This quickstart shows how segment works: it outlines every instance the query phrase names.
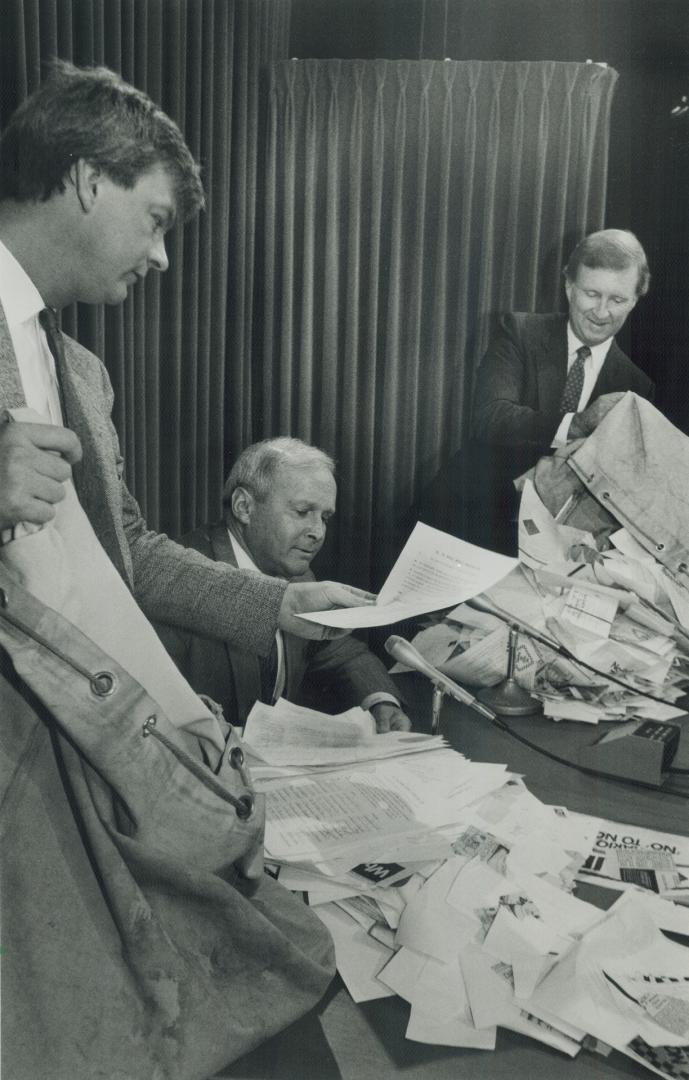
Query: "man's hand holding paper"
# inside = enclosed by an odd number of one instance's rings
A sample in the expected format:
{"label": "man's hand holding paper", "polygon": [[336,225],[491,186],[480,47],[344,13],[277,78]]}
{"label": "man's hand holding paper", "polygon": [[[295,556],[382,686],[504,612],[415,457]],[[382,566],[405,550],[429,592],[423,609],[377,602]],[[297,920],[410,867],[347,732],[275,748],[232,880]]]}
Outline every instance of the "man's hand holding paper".
{"label": "man's hand holding paper", "polygon": [[491,587],[517,565],[517,560],[479,547],[421,523],[417,523],[381,590],[375,605],[331,611],[314,611],[302,614],[301,618],[327,626],[351,629],[387,625],[427,612],[455,605]]}

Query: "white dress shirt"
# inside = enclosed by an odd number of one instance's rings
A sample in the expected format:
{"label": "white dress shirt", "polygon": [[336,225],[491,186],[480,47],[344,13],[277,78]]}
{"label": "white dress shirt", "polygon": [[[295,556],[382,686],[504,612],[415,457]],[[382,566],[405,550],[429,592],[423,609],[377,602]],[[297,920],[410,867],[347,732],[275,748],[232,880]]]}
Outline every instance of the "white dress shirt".
{"label": "white dress shirt", "polygon": [[[286,682],[286,670],[283,632],[277,628],[276,635],[276,640],[278,660],[275,685],[272,696],[272,704],[284,693]],[[261,572],[247,552],[228,528],[228,533],[232,546],[237,566],[242,569],[247,569]],[[367,710],[378,703],[387,703],[399,707],[399,701],[387,692],[381,691],[369,694],[361,701],[361,708]]]}
{"label": "white dress shirt", "polygon": [[[614,338],[610,337],[598,345],[590,346],[590,354],[584,362],[584,380],[576,412],[581,412],[588,403],[594,387]],[[577,351],[585,344],[577,338],[568,321],[567,330],[568,364],[567,369],[568,373],[577,357]],[[566,444],[571,421],[574,414],[570,412],[564,415],[551,444],[554,449]]]}
{"label": "white dress shirt", "polygon": [[5,245],[0,240],[0,300],[4,310],[18,365],[27,405],[58,426],[63,424],[59,390],[54,360],[38,318],[39,312],[47,306],[32,281]]}

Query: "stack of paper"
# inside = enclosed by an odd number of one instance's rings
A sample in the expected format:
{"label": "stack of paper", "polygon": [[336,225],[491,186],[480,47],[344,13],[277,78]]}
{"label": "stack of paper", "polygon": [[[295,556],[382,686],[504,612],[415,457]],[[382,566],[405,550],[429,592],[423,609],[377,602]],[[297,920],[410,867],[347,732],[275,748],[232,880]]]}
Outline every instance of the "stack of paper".
{"label": "stack of paper", "polygon": [[636,893],[625,893],[597,924],[588,929],[581,940],[543,980],[531,996],[528,1007],[541,1021],[567,1027],[575,1038],[588,1034],[624,1053],[660,1076],[676,1078],[689,1076],[689,950],[663,936],[652,911],[645,906]]}
{"label": "stack of paper", "polygon": [[493,686],[505,677],[510,616],[555,641],[588,667],[568,659],[524,631],[518,633],[514,678],[542,703],[545,716],[594,723],[600,720],[626,720],[636,716],[668,721],[686,711],[674,705],[689,687],[689,641],[672,612],[639,596],[627,585],[611,584],[611,567],[620,583],[624,580],[621,567],[628,569],[625,556],[617,553],[600,557],[600,566],[585,562],[571,565],[569,576],[550,570],[519,567],[483,595],[504,614],[502,618],[461,604],[422,630],[414,639],[414,645],[427,660],[455,680],[470,686]]}
{"label": "stack of paper", "polygon": [[[666,897],[680,895],[689,854],[688,841],[618,826],[540,803],[504,766],[475,764],[445,747],[442,738],[413,737],[405,754],[399,735],[372,736],[370,725],[357,711],[330,718],[282,704],[256,707],[246,726],[247,745],[272,764],[257,785],[266,794],[266,848],[272,871],[286,887],[303,892],[334,938],[338,969],[355,1002],[397,994],[411,1004],[406,1036],[417,1041],[492,1050],[498,1026],[528,1035],[573,1057],[588,1036],[619,1049],[665,1076],[676,1075],[655,1065],[685,1052],[688,1033],[689,953],[663,939],[659,928],[689,935],[689,912],[661,898],[656,890],[664,885]],[[587,877],[627,891],[607,914],[573,895],[575,879]],[[618,857],[612,858],[613,838],[620,839]],[[653,865],[654,876],[637,872]]]}

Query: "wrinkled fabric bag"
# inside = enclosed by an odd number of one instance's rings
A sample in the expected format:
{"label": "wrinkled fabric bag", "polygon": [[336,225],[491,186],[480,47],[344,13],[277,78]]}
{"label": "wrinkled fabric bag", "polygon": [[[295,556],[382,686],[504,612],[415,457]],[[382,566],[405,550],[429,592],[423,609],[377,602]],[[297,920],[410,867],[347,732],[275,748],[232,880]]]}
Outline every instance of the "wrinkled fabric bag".
{"label": "wrinkled fabric bag", "polygon": [[538,462],[530,474],[539,496],[558,523],[591,531],[600,549],[606,547],[608,536],[622,526],[680,582],[686,586],[689,558],[689,439],[675,427],[648,401],[628,392],[587,439],[575,442]]}
{"label": "wrinkled fabric bag", "polygon": [[[96,585],[102,610],[100,626],[92,597],[77,588],[79,573],[68,574],[75,551],[60,540],[70,536],[67,520],[62,534],[29,534],[0,548],[0,765],[1,899],[3,955],[3,1074],[14,1080],[190,1080],[209,1077],[309,1010],[323,994],[334,972],[333,944],[320,922],[299,900],[262,873],[264,800],[252,793],[239,742],[185,685],[172,695],[170,688],[180,677],[147,639],[149,627],[131,619],[126,600],[104,571]],[[147,688],[103,648],[101,637],[133,662],[128,630],[146,651],[137,664]],[[43,601],[64,604],[79,626]],[[67,498],[58,516],[80,513]],[[168,700],[172,717],[149,690]],[[113,615],[124,623],[119,629],[105,624]],[[44,563],[51,558],[52,580]]]}

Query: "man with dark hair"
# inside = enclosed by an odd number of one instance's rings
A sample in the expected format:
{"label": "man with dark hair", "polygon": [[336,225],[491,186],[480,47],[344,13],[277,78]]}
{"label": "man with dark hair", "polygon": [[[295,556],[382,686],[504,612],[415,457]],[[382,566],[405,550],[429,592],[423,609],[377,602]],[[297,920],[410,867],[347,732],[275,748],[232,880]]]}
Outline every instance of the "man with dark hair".
{"label": "man with dark hair", "polygon": [[[255,443],[241,453],[228,476],[223,493],[224,520],[196,530],[182,538],[182,543],[222,562],[296,581],[315,580],[309,566],[325,540],[327,525],[335,511],[337,489],[332,459],[319,449],[294,438],[282,437]],[[242,726],[255,700],[273,703],[281,696],[297,702],[305,677],[315,686],[329,705],[333,698],[341,709],[358,705],[372,712],[378,732],[410,729],[411,723],[400,706],[398,690],[380,660],[359,640],[350,636],[329,642],[309,642],[278,630],[272,655],[266,660],[226,643],[161,626],[158,633],[183,674],[197,692],[207,694],[222,705],[227,719]]]}
{"label": "man with dark hair", "polygon": [[484,487],[477,499],[485,541],[494,536],[502,549],[512,549],[516,500],[512,480],[531,468],[542,455],[572,439],[587,436],[628,389],[651,400],[654,392],[653,382],[631,362],[614,340],[639,298],[647,293],[650,278],[645,252],[636,237],[626,230],[609,229],[590,234],[575,247],[564,271],[569,314],[510,313],[501,317],[499,329],[478,368],[471,434],[483,469],[475,481]]}
{"label": "man with dark hair", "polygon": [[122,463],[111,419],[112,393],[106,371],[98,359],[54,328],[54,311],[73,302],[118,303],[150,269],[164,271],[168,265],[164,237],[177,217],[186,218],[204,204],[199,172],[176,125],[143,94],[106,69],[79,70],[63,62],[48,81],[17,110],[0,140],[0,407],[29,405],[51,420],[51,426],[0,424],[0,533],[25,522],[39,525],[51,519],[73,465],[78,494],[101,542],[147,614],[262,652],[269,650],[277,624],[305,638],[333,634],[295,616],[301,611],[362,602],[363,593],[330,583],[289,585],[280,579],[250,575],[204,559],[147,530],[136,503],[122,482]]}
{"label": "man with dark hair", "polygon": [[3,1068],[17,1080],[49,1075],[56,1080],[86,1080],[98,1076],[210,1076],[306,1012],[318,1001],[333,974],[332,942],[308,909],[262,873],[262,803],[253,790],[235,737],[180,678],[132,597],[146,614],[262,654],[269,653],[278,627],[304,636],[327,636],[298,612],[371,601],[370,595],[332,583],[294,583],[218,563],[150,531],[124,481],[118,441],[111,419],[112,389],[101,361],[57,328],[56,310],[73,302],[118,303],[150,269],[166,270],[165,234],[177,217],[186,218],[204,203],[199,172],[177,127],[148,98],[105,69],[83,70],[64,64],[13,116],[0,141],[0,768],[4,837],[2,861],[3,969]]}

